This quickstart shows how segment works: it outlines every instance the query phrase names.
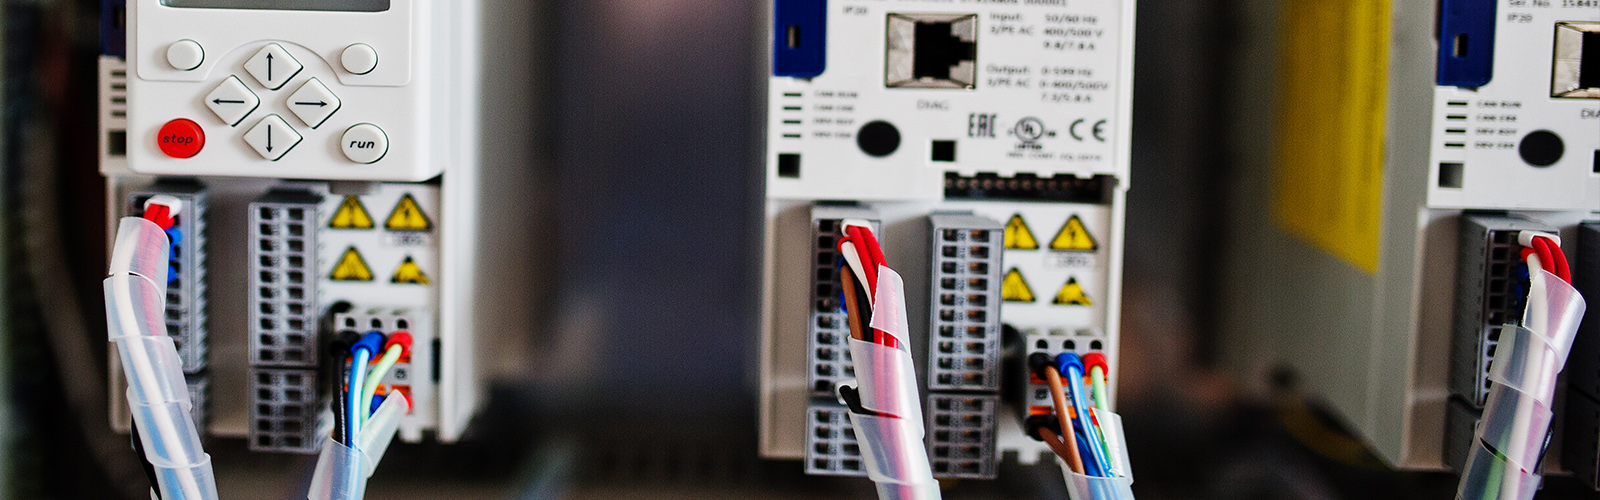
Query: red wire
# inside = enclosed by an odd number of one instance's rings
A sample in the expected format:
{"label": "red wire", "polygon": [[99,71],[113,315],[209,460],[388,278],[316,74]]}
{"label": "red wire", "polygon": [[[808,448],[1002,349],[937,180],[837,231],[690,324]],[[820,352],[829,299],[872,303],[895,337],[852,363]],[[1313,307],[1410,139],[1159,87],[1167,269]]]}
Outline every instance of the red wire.
{"label": "red wire", "polygon": [[[1535,237],[1534,242],[1543,248],[1546,253],[1550,255],[1550,265],[1553,269],[1552,273],[1555,274],[1564,281],[1570,283],[1571,281],[1571,276],[1569,264],[1563,251],[1559,245],[1555,243],[1552,239],[1543,237]],[[1546,258],[1542,253],[1541,258]]]}
{"label": "red wire", "polygon": [[157,224],[161,229],[166,230],[172,228],[174,224],[174,220],[170,213],[170,207],[159,204],[151,204],[146,207],[143,218]]}
{"label": "red wire", "polygon": [[[848,239],[856,249],[859,260],[868,281],[867,285],[868,293],[876,297],[878,276],[878,266],[884,265],[885,261],[881,247],[872,231],[868,228],[857,226],[849,226],[845,231]],[[899,340],[891,334],[882,330],[873,328],[871,341],[892,348],[898,348],[900,344]]]}

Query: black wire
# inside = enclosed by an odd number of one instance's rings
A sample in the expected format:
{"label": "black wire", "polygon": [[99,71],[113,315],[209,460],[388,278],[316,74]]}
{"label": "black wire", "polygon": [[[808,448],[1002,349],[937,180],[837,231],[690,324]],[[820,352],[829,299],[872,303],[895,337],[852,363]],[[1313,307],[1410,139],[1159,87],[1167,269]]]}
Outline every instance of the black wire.
{"label": "black wire", "polygon": [[162,498],[156,473],[152,463],[148,460],[136,422],[131,422],[131,439],[133,448],[138,456],[143,469],[151,485],[151,489],[154,493],[155,498],[158,500]]}
{"label": "black wire", "polygon": [[344,372],[337,364],[333,369],[334,376],[330,377],[332,401],[331,406],[334,418],[334,429],[331,437],[335,442],[348,445],[345,441],[345,413],[344,402],[346,398],[343,389],[344,385],[340,373]]}

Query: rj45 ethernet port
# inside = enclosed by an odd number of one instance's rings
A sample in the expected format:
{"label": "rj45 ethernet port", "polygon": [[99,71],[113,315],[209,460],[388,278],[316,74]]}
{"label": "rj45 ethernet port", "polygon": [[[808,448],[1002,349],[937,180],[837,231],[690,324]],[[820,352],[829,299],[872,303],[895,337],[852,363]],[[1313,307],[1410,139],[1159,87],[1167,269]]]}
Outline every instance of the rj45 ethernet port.
{"label": "rj45 ethernet port", "polygon": [[1563,98],[1585,98],[1600,99],[1600,22],[1564,22],[1556,24],[1554,63],[1552,89],[1552,97]]}
{"label": "rj45 ethernet port", "polygon": [[887,33],[886,86],[893,88],[924,88],[969,89],[976,87],[977,14],[908,14],[890,13],[888,17]]}

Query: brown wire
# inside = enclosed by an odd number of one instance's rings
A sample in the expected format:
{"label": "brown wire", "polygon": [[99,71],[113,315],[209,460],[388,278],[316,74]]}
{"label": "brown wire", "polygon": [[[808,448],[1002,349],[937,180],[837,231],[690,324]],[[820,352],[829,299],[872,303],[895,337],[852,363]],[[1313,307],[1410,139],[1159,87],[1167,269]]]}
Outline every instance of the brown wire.
{"label": "brown wire", "polygon": [[[1081,459],[1073,450],[1068,448],[1066,444],[1067,441],[1055,433],[1047,427],[1040,427],[1038,431],[1046,444],[1059,456],[1070,464],[1076,459],[1081,463]],[[1075,440],[1071,442],[1075,445]]]}
{"label": "brown wire", "polygon": [[866,341],[865,331],[861,322],[860,305],[857,293],[857,287],[852,270],[847,266],[839,270],[847,314],[847,321],[852,339],[860,341]]}
{"label": "brown wire", "polygon": [[[1073,426],[1068,411],[1063,382],[1057,367],[1049,366],[1046,370],[1046,376],[1056,414],[1065,436],[1074,436]],[[1073,471],[1078,474],[1085,474],[1085,468],[1075,439],[1062,438],[1066,447],[1070,452],[1070,456],[1067,460]]]}

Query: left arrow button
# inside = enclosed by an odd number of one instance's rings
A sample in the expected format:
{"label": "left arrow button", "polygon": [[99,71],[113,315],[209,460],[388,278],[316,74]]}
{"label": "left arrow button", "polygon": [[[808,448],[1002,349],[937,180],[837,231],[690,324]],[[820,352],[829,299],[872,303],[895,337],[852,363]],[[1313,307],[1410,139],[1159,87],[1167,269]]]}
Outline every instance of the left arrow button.
{"label": "left arrow button", "polygon": [[237,76],[230,76],[204,97],[205,104],[225,125],[236,126],[252,113],[261,104],[258,96],[248,89]]}

